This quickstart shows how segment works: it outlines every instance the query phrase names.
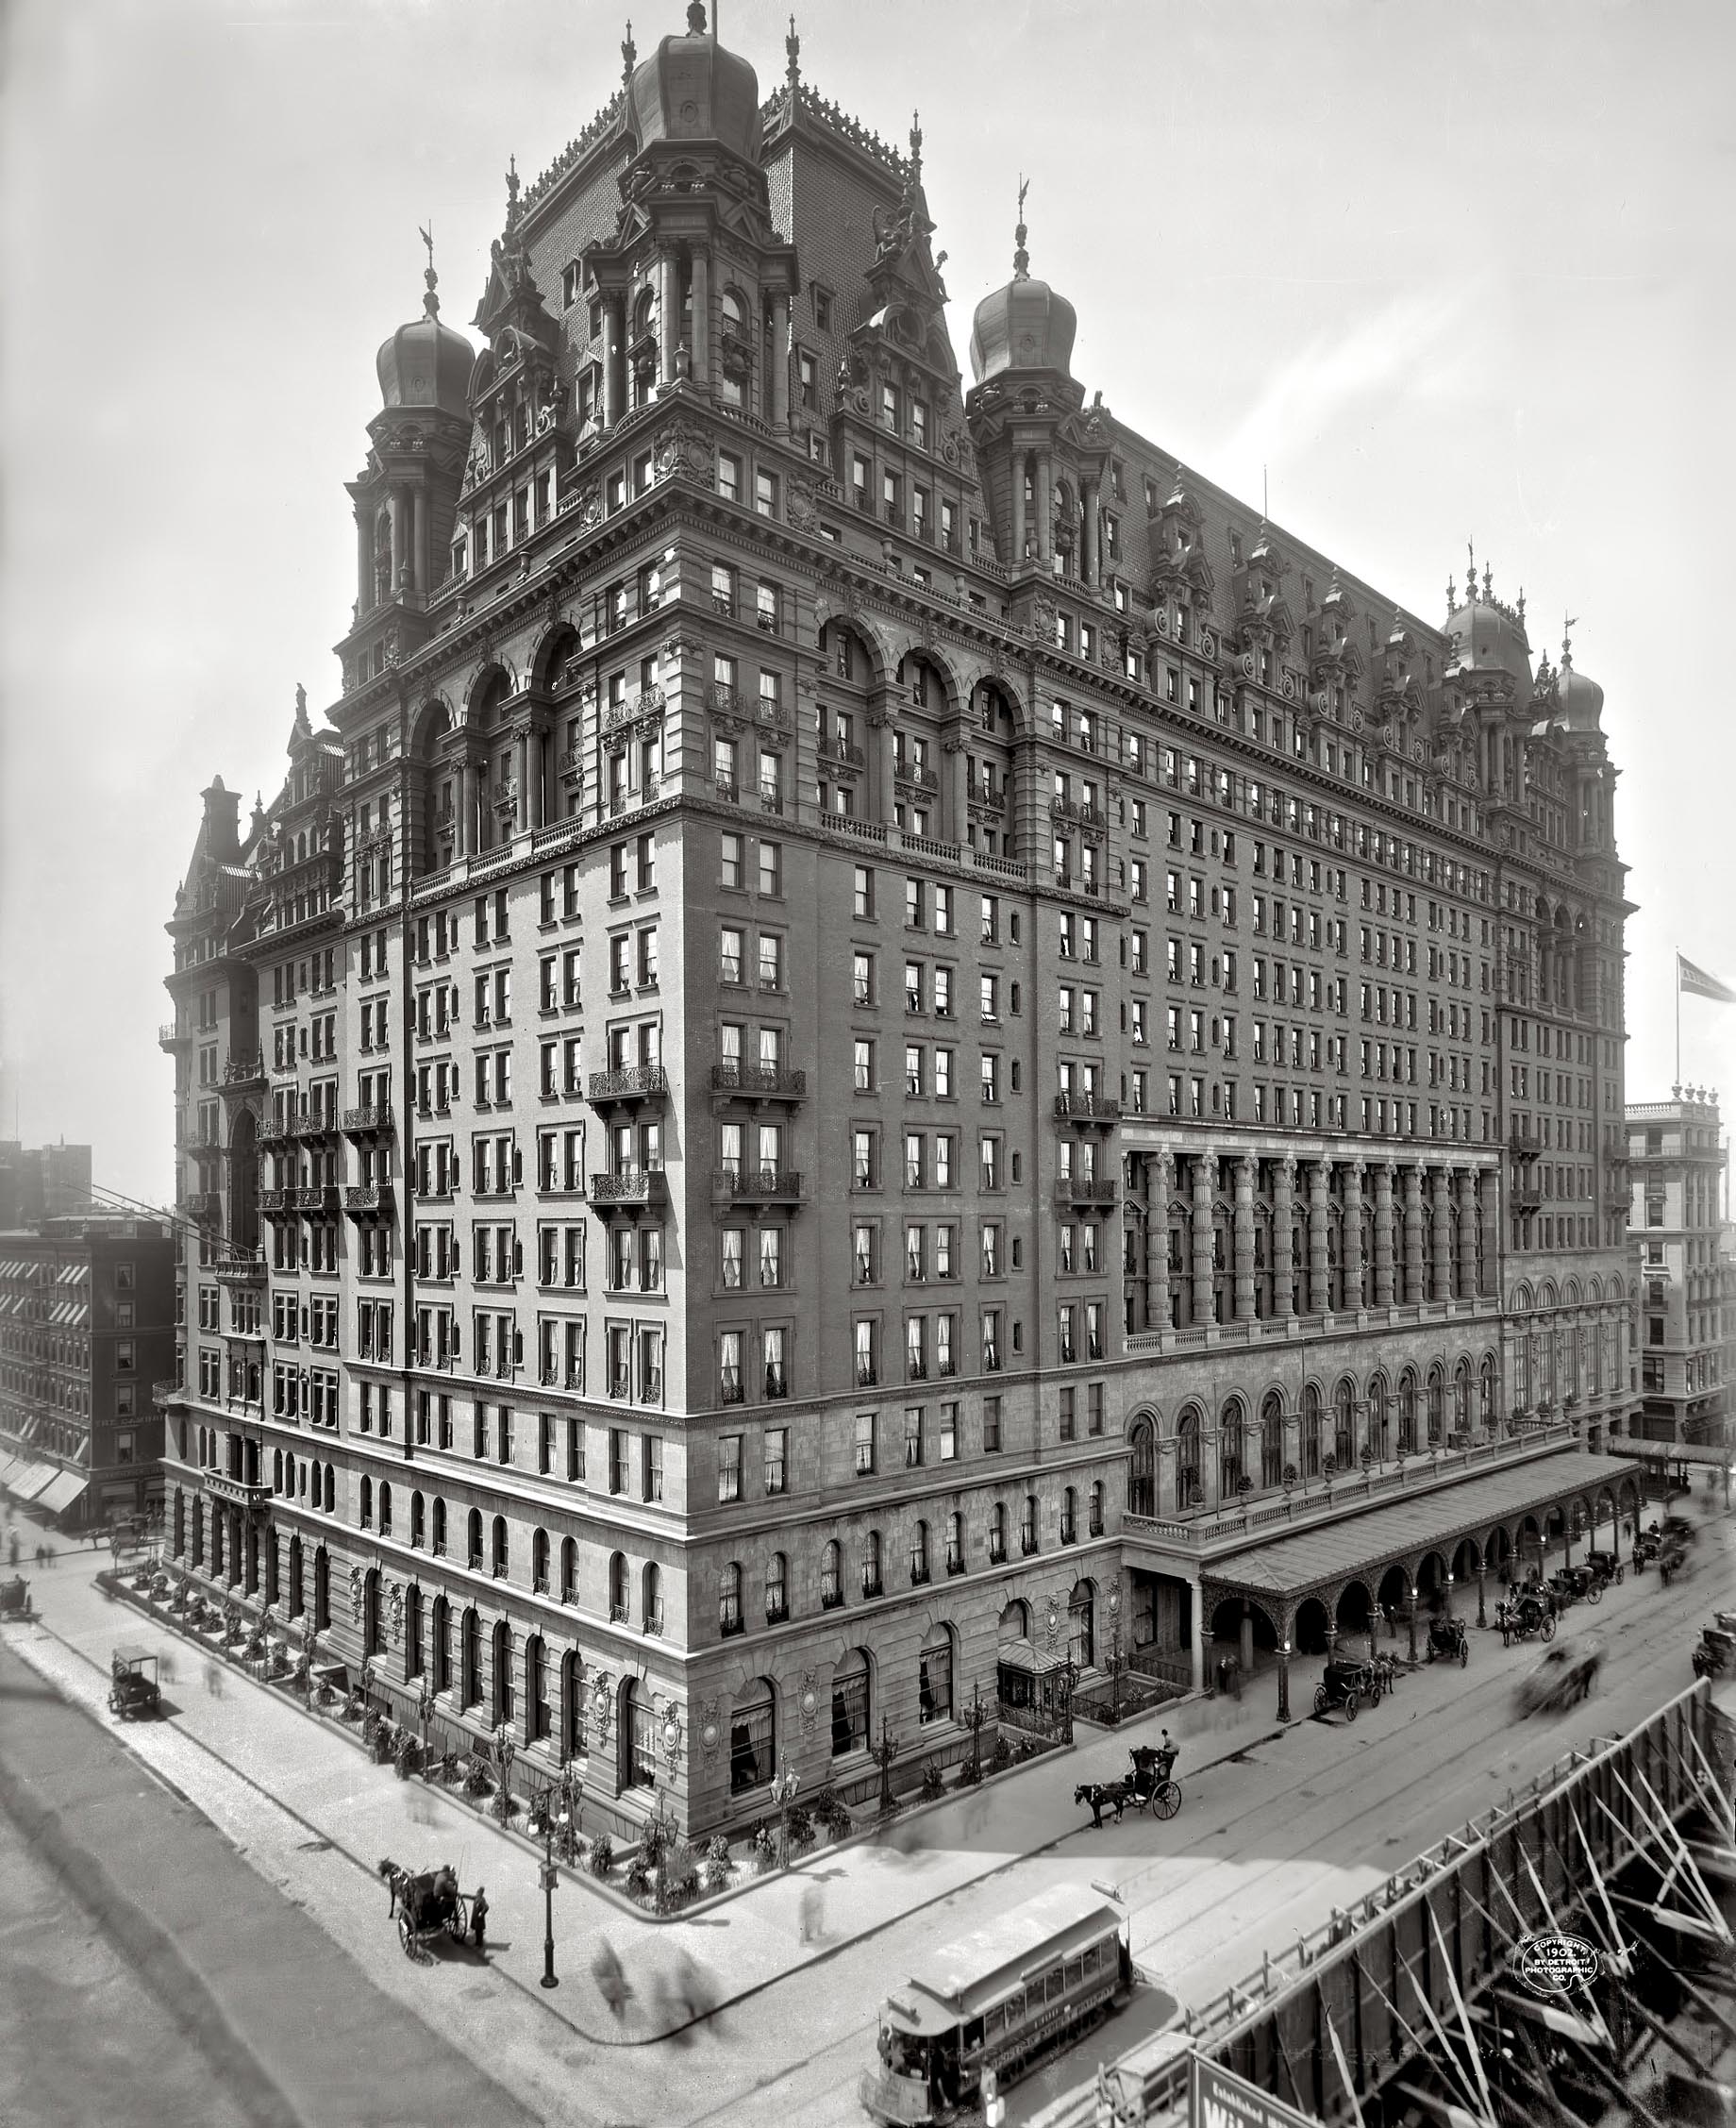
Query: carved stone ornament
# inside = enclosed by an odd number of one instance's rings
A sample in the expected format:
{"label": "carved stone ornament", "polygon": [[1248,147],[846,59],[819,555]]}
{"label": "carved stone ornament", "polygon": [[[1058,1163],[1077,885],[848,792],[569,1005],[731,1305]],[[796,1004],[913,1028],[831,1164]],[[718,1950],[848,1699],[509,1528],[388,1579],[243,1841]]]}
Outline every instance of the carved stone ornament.
{"label": "carved stone ornament", "polygon": [[391,1636],[393,1646],[399,1645],[402,1639],[405,1601],[404,1588],[397,1582],[390,1582],[387,1589]]}
{"label": "carved stone ornament", "polygon": [[860,585],[852,578],[846,578],[843,589],[843,606],[845,613],[853,618],[860,618],[866,611],[866,601]]}
{"label": "carved stone ornament", "polygon": [[792,475],[786,485],[786,512],[789,522],[798,529],[810,529],[817,515],[816,494],[812,483],[800,476]]}
{"label": "carved stone ornament", "polygon": [[718,1702],[713,1700],[706,1702],[702,1710],[700,1738],[701,1747],[708,1765],[715,1762],[721,1745],[722,1730]]}
{"label": "carved stone ornament", "polygon": [[678,417],[658,432],[653,444],[657,478],[663,479],[681,476],[709,486],[714,481],[716,451],[714,443],[705,431]]}
{"label": "carved stone ornament", "polygon": [[811,1734],[817,1726],[820,1701],[815,1671],[811,1669],[804,1672],[798,1706],[803,1732]]}
{"label": "carved stone ornament", "polygon": [[942,743],[943,752],[949,755],[955,755],[964,751],[967,744],[965,733],[961,727],[954,726],[948,728],[943,738]]}
{"label": "carved stone ornament", "polygon": [[894,713],[888,704],[882,702],[869,705],[865,712],[865,722],[870,729],[881,730],[894,722]]}
{"label": "carved stone ornament", "polygon": [[659,1734],[666,1765],[672,1773],[678,1766],[681,1752],[682,1728],[679,1706],[672,1700],[665,1700],[658,1703]]}
{"label": "carved stone ornament", "polygon": [[1060,1633],[1061,1616],[1059,1599],[1052,1595],[1049,1600],[1046,1624],[1048,1641],[1052,1648],[1058,1642]]}
{"label": "carved stone ornament", "polygon": [[607,1744],[612,1712],[612,1693],[609,1676],[607,1671],[599,1670],[593,1675],[591,1696],[592,1714],[599,1742]]}
{"label": "carved stone ornament", "polygon": [[1032,602],[1032,628],[1041,639],[1050,643],[1054,641],[1058,617],[1057,601],[1045,595],[1039,595]]}
{"label": "carved stone ornament", "polygon": [[597,522],[602,515],[602,501],[600,485],[594,481],[587,482],[580,490],[576,507],[582,523],[588,525]]}
{"label": "carved stone ornament", "polygon": [[359,1567],[353,1564],[349,1569],[349,1589],[353,1622],[359,1625],[361,1621],[363,1603],[362,1574]]}

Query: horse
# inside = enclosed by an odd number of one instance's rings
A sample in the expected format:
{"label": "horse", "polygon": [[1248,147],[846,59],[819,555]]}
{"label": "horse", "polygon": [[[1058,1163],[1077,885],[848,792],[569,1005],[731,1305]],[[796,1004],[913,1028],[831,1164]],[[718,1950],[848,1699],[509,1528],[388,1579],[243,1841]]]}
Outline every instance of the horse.
{"label": "horse", "polygon": [[1093,1812],[1093,1829],[1102,1829],[1102,1811],[1107,1807],[1112,1809],[1116,1822],[1120,1822],[1127,1801],[1133,1800],[1127,1783],[1119,1781],[1110,1784],[1085,1784],[1075,1787],[1075,1805],[1088,1805]]}

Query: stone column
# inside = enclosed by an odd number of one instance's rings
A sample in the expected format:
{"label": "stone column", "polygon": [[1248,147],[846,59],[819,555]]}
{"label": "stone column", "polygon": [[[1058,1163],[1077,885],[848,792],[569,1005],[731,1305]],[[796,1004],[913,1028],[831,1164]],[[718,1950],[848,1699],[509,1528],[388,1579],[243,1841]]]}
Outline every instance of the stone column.
{"label": "stone column", "polygon": [[464,858],[472,853],[473,832],[471,818],[472,791],[470,762],[461,757],[454,764],[454,853],[456,858]]}
{"label": "stone column", "polygon": [[1431,1214],[1431,1299],[1451,1299],[1454,1284],[1452,1252],[1451,1214],[1451,1173],[1446,1168],[1436,1168],[1430,1176]]}
{"label": "stone column", "polygon": [[1499,1254],[1499,1196],[1497,1177],[1486,1171],[1477,1176],[1476,1190],[1483,1238],[1483,1263],[1479,1291],[1485,1297],[1493,1296]]}
{"label": "stone column", "polygon": [[405,497],[402,489],[392,488],[388,502],[391,538],[391,589],[394,595],[398,590],[407,555],[406,518]]}
{"label": "stone column", "polygon": [[1380,1161],[1374,1164],[1375,1194],[1375,1305],[1383,1308],[1391,1307],[1394,1297],[1394,1237],[1393,1170],[1391,1162]]}
{"label": "stone column", "polygon": [[1255,1316],[1254,1251],[1254,1191],[1257,1162],[1245,1156],[1235,1162],[1233,1255],[1235,1320],[1245,1321]]}
{"label": "stone column", "polygon": [[534,724],[529,728],[527,752],[528,773],[529,779],[525,800],[526,820],[531,829],[538,829],[546,824],[544,773],[544,759],[548,734],[545,727]]}
{"label": "stone column", "polygon": [[358,614],[367,614],[376,603],[374,593],[372,541],[369,526],[359,511],[357,522],[358,548]]}
{"label": "stone column", "polygon": [[888,825],[893,821],[895,799],[894,737],[893,710],[883,695],[881,700],[868,709],[866,715],[868,726],[876,735],[874,750],[877,755],[878,791],[881,821]]}
{"label": "stone column", "polygon": [[616,290],[605,293],[602,299],[604,345],[603,422],[606,428],[617,427],[626,411],[624,294]]}
{"label": "stone column", "polygon": [[1288,1154],[1274,1164],[1273,1266],[1275,1295],[1274,1315],[1286,1317],[1294,1315],[1294,1198],[1295,1179],[1295,1161]]}
{"label": "stone column", "polygon": [[431,588],[432,573],[428,536],[429,528],[426,488],[419,484],[411,490],[412,522],[411,560],[413,589],[425,595]]}
{"label": "stone column", "polygon": [[1473,1298],[1477,1290],[1477,1243],[1478,1217],[1477,1175],[1475,1169],[1461,1168],[1455,1172],[1460,1219],[1458,1263],[1456,1266],[1456,1291],[1461,1298]]}
{"label": "stone column", "polygon": [[1342,1259],[1346,1311],[1363,1307],[1362,1259],[1362,1190],[1363,1162],[1353,1159],[1344,1165],[1344,1215]]}
{"label": "stone column", "polygon": [[1404,1286],[1405,1298],[1412,1300],[1422,1298],[1425,1292],[1424,1266],[1422,1169],[1412,1163],[1404,1169],[1403,1236]]}
{"label": "stone column", "polygon": [[1329,1312],[1330,1296],[1328,1260],[1329,1188],[1330,1162],[1326,1160],[1310,1163],[1310,1313],[1322,1315]]}
{"label": "stone column", "polygon": [[1168,1251],[1169,1215],[1176,1184],[1175,1155],[1164,1148],[1152,1156],[1147,1165],[1149,1216],[1146,1229],[1147,1316],[1162,1329],[1170,1328]]}
{"label": "stone column", "polygon": [[[1021,450],[1014,453],[1011,468],[1010,517],[1012,552],[1010,564],[1015,567],[1024,561],[1027,528],[1025,491],[1028,454]],[[366,532],[362,534],[364,582],[367,564]]]}
{"label": "stone column", "polygon": [[1192,1264],[1194,1315],[1196,1323],[1207,1324],[1215,1320],[1213,1299],[1213,1242],[1212,1199],[1215,1178],[1215,1156],[1205,1154],[1195,1160],[1193,1187],[1193,1232]]}
{"label": "stone column", "polygon": [[1046,569],[1051,566],[1054,553],[1054,483],[1052,453],[1045,447],[1037,452],[1036,494],[1038,547],[1038,561]]}
{"label": "stone column", "polygon": [[769,418],[775,430],[781,432],[787,429],[789,422],[789,296],[779,292],[772,297],[772,328],[769,362]]}
{"label": "stone column", "polygon": [[709,392],[712,386],[712,371],[709,300],[709,255],[704,247],[695,247],[692,255],[693,296],[691,365],[693,381],[704,391]]}
{"label": "stone column", "polygon": [[1095,587],[1099,580],[1099,482],[1094,478],[1082,483],[1081,574],[1087,587]]}
{"label": "stone column", "polygon": [[1289,1671],[1291,1638],[1294,1628],[1294,1616],[1289,1606],[1282,1607],[1277,1624],[1278,1649],[1278,1674],[1277,1718],[1282,1722],[1289,1722],[1291,1716],[1289,1694],[1290,1677]]}
{"label": "stone column", "polygon": [[661,387],[671,385],[676,379],[681,312],[678,260],[672,251],[659,253],[657,263],[659,343],[659,382]]}
{"label": "stone column", "polygon": [[523,833],[529,824],[529,780],[531,765],[529,728],[526,725],[520,727],[513,736],[514,771],[517,788],[512,817],[514,833]]}

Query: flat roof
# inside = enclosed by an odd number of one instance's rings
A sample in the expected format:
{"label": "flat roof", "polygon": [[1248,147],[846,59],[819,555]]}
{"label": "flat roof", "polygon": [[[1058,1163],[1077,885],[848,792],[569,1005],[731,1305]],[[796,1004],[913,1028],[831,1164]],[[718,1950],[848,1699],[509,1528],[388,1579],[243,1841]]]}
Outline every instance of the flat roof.
{"label": "flat roof", "polygon": [[1063,1884],[1038,1895],[1016,1909],[931,1953],[925,1966],[912,1973],[910,1986],[943,2001],[963,2006],[970,1993],[1002,1975],[1009,1986],[1044,1946],[1064,1956],[1065,1949],[1053,1941],[1077,1933],[1082,1938],[1121,1925],[1118,1911],[1088,1888]]}
{"label": "flat roof", "polygon": [[1201,1579],[1278,1596],[1304,1591],[1355,1573],[1362,1567],[1434,1547],[1464,1533],[1548,1503],[1568,1493],[1635,1481],[1634,1471],[1610,1456],[1571,1449],[1439,1487],[1270,1542],[1213,1565],[1201,1565]]}

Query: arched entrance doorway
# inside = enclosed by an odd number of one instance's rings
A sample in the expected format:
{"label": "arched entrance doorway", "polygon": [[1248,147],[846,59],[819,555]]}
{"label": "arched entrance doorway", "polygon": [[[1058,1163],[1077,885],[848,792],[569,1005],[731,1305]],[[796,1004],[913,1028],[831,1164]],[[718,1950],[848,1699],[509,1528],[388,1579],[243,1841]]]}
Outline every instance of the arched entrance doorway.
{"label": "arched entrance doorway", "polygon": [[1156,1513],[1156,1434],[1154,1423],[1147,1416],[1135,1419],[1130,1434],[1127,1491],[1127,1512],[1132,1515],[1153,1516]]}
{"label": "arched entrance doorway", "polygon": [[1327,1650],[1327,1633],[1329,1615],[1322,1598],[1310,1596],[1305,1599],[1297,1608],[1294,1629],[1294,1645],[1298,1655],[1325,1655]]}
{"label": "arched entrance doorway", "polygon": [[734,1797],[769,1783],[776,1772],[776,1699],[771,1680],[760,1678],[751,1681],[737,1697],[730,1716],[730,1791]]}
{"label": "arched entrance doorway", "polygon": [[1069,1642],[1072,1659],[1080,1670],[1095,1667],[1095,1584],[1087,1578],[1075,1583],[1070,1595],[1068,1612]]}

